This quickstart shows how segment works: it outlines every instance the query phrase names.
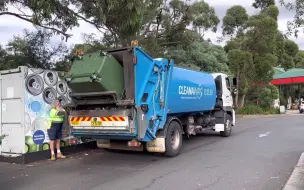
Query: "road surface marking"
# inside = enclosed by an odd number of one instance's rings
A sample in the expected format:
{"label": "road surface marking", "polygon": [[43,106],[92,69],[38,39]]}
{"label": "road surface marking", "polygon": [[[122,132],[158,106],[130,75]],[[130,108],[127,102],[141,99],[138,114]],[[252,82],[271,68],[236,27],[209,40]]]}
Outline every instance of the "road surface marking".
{"label": "road surface marking", "polygon": [[271,132],[267,132],[263,134],[259,134],[260,139],[261,137],[265,137],[269,135],[270,133]]}

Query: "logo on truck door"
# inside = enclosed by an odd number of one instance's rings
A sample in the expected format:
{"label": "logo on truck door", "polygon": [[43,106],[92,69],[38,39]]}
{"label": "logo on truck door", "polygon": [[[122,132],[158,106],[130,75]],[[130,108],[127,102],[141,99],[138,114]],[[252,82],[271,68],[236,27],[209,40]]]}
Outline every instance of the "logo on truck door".
{"label": "logo on truck door", "polygon": [[213,94],[213,89],[207,88],[203,88],[200,84],[198,87],[184,86],[179,86],[179,95],[181,95],[181,98],[184,99],[200,99],[203,95],[206,96],[212,96]]}

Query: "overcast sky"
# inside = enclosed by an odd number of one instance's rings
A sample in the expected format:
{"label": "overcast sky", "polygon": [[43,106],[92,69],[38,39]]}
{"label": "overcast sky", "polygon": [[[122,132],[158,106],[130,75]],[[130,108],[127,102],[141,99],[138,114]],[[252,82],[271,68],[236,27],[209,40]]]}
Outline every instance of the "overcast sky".
{"label": "overcast sky", "polygon": [[[31,24],[14,17],[10,16],[0,16],[0,44],[4,45],[15,35],[22,34],[22,29],[27,29],[34,30],[34,28]],[[224,16],[227,9],[234,5],[240,5],[246,8],[250,15],[254,14],[257,11],[251,6],[253,1],[251,0],[204,0],[207,2],[213,7],[215,8],[216,13],[221,20]],[[73,33],[73,37],[68,40],[68,44],[71,45],[82,42],[82,33],[95,33],[100,35],[96,29],[92,25],[82,22],[78,28],[74,28],[73,30],[68,33]],[[287,10],[283,7],[279,7],[280,9],[280,14],[278,23],[280,31],[286,31],[286,24],[288,20],[292,20],[294,13]],[[210,39],[215,43],[217,37],[221,36],[221,22],[216,33],[209,33],[205,36]],[[300,35],[297,39],[291,38],[297,42],[301,49],[304,49],[304,34],[300,34]],[[60,41],[60,37],[54,37],[52,41],[54,44]]]}

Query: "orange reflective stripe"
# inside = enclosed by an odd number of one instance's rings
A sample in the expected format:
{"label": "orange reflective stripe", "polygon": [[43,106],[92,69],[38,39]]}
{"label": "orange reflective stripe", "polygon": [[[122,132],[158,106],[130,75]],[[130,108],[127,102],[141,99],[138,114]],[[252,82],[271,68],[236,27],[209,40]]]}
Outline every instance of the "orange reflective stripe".
{"label": "orange reflective stripe", "polygon": [[99,118],[103,121],[125,121],[125,119],[126,118],[117,116],[114,116],[110,117],[101,117]]}
{"label": "orange reflective stripe", "polygon": [[[105,122],[109,121],[107,122],[121,122],[126,121],[125,117],[119,116],[114,116],[110,117],[99,117],[100,120]],[[70,117],[70,121],[76,121],[87,122],[92,120],[94,118],[92,117],[81,117],[75,116],[77,117],[72,116],[74,117]]]}

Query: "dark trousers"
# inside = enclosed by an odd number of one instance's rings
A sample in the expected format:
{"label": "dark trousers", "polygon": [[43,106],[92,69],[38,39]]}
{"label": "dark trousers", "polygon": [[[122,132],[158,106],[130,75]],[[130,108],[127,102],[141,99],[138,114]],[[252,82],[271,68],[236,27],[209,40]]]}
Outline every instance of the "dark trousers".
{"label": "dark trousers", "polygon": [[50,140],[58,140],[62,138],[62,133],[63,123],[52,123],[50,129],[47,130],[48,134]]}

